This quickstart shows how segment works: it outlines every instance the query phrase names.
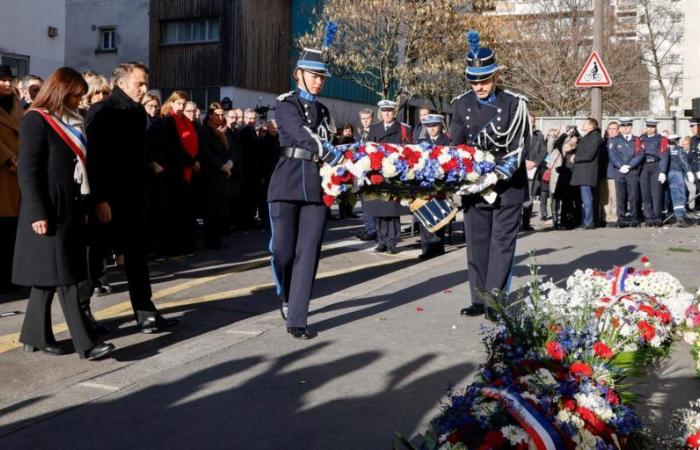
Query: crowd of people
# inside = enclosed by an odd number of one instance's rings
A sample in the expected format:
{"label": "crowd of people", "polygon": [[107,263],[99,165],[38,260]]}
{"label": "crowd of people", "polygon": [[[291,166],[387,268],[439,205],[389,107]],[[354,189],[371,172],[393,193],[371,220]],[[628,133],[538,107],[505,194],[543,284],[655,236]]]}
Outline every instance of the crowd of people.
{"label": "crowd of people", "polygon": [[[108,330],[92,317],[90,297],[110,293],[110,288],[103,280],[106,264],[111,258],[124,267],[133,309],[141,331],[147,334],[176,325],[178,321],[160,316],[152,302],[147,260],[197,252],[199,228],[206,248],[223,249],[226,236],[236,229],[269,229],[268,187],[283,150],[275,120],[262,120],[254,108],[225,108],[218,101],[208,105],[200,118],[200,107],[182,91],[174,91],[163,101],[157,91],[148,91],[148,69],[139,63],[124,63],[115,68],[110,80],[90,70],[81,74],[69,68],[60,68],[46,81],[32,75],[16,81],[8,66],[0,66],[0,277],[0,289],[9,290],[16,284],[32,287],[21,337],[26,349],[63,355],[52,336],[48,306],[57,291],[77,350],[83,358],[99,358],[114,348],[99,339]],[[601,226],[658,226],[670,220],[679,226],[692,226],[700,173],[698,162],[699,123],[691,120],[691,136],[659,135],[656,120],[647,120],[645,135],[632,136],[632,119],[609,122],[603,135],[595,118],[586,119],[580,134],[575,126],[549,130],[546,136],[535,128],[535,119],[530,115],[531,138],[525,151],[529,198],[523,206],[521,230],[529,230],[535,199],[539,198],[539,217],[557,229],[594,228]],[[421,143],[448,145],[452,140],[444,128],[444,117],[425,107],[418,109],[420,123],[412,129],[396,120],[397,103],[385,100],[378,104],[379,122],[370,108],[359,111],[359,127],[344,123],[329,140],[335,145],[372,141],[398,144]],[[377,242],[376,252],[396,253],[401,232],[399,216],[408,212],[397,203],[362,199],[364,228],[357,238]],[[421,226],[422,260],[444,254],[443,233],[431,234]],[[353,205],[344,200],[339,207],[340,218],[354,217]]]}

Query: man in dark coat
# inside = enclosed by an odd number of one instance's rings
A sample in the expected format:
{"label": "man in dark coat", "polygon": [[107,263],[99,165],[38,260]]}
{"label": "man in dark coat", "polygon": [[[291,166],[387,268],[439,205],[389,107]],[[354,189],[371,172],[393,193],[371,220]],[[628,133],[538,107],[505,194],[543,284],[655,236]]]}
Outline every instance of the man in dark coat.
{"label": "man in dark coat", "polygon": [[595,191],[598,184],[600,171],[599,164],[599,156],[603,141],[597,120],[593,118],[588,118],[584,123],[582,130],[586,133],[580,141],[577,147],[574,162],[574,168],[571,183],[572,186],[579,186],[583,205],[583,219],[582,228],[587,229],[594,229],[595,227]]}
{"label": "man in dark coat", "polygon": [[263,185],[261,181],[260,166],[260,143],[255,126],[257,121],[257,112],[250,108],[245,110],[244,115],[244,120],[245,126],[239,129],[238,136],[240,144],[240,158],[239,160],[241,180],[241,188],[240,225],[244,230],[254,225],[258,207],[256,201],[263,192]]}
{"label": "man in dark coat", "polygon": [[[533,230],[530,223],[534,202],[534,198],[537,194],[540,187],[540,173],[541,169],[544,165],[544,161],[547,155],[547,146],[545,138],[541,131],[535,129],[535,117],[530,114],[529,119],[530,126],[533,131],[530,142],[529,157],[525,162],[528,173],[528,199],[524,204],[521,230],[525,231],[529,231]],[[546,212],[546,209],[543,209],[541,204],[541,211]]]}
{"label": "man in dark coat", "polygon": [[177,319],[165,319],[159,315],[151,299],[152,294],[146,257],[147,243],[145,239],[147,235],[145,203],[146,147],[146,113],[140,102],[147,90],[148,69],[140,63],[124,63],[117,66],[113,72],[114,88],[111,95],[107,100],[97,103],[89,110],[86,121],[89,160],[87,166],[97,218],[102,223],[112,223],[111,233],[115,250],[124,255],[124,268],[128,284],[131,303],[141,332],[152,333],[177,324]]}
{"label": "man in dark coat", "polygon": [[[530,134],[527,116],[527,99],[519,94],[504,90],[498,87],[499,74],[494,52],[490,48],[480,46],[477,32],[469,32],[470,50],[467,56],[466,75],[472,89],[453,99],[453,117],[450,129],[451,145],[467,144],[492,152],[496,160],[496,171],[482,177],[478,182],[466,187],[462,200],[467,251],[468,272],[471,297],[471,305],[461,310],[462,315],[477,316],[487,312],[482,296],[486,294],[504,303],[508,294],[518,231],[520,226],[523,203],[527,195],[528,182],[524,165],[521,161],[526,160]],[[498,195],[493,203],[486,202],[479,192],[491,188]],[[494,318],[493,311],[488,311],[487,318]]]}
{"label": "man in dark coat", "polygon": [[[374,251],[379,252],[386,252],[390,254],[398,253],[397,246],[400,235],[400,216],[403,211],[400,202],[377,200],[364,200],[364,212],[376,217],[377,238],[378,244]],[[402,133],[401,124],[395,119],[397,104],[389,100],[382,100],[378,104],[382,118],[382,122],[374,124],[369,129],[367,141],[379,143],[402,144]]]}

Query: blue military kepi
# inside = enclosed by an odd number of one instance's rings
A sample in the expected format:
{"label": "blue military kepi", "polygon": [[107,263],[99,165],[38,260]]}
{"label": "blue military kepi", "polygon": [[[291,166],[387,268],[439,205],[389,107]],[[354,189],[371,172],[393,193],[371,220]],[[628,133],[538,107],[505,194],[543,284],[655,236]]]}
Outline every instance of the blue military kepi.
{"label": "blue military kepi", "polygon": [[668,138],[669,142],[676,143],[681,137],[682,136],[675,134],[671,134],[673,135],[669,135]]}
{"label": "blue military kepi", "polygon": [[648,127],[657,127],[658,123],[658,120],[651,118],[649,118],[645,120],[645,126]]}
{"label": "blue military kepi", "polygon": [[377,106],[378,106],[380,110],[385,109],[396,109],[398,105],[397,104],[396,102],[389,100],[384,100],[378,101]]}
{"label": "blue military kepi", "polygon": [[619,117],[619,122],[620,126],[630,126],[632,125],[634,120],[633,118],[625,117],[621,117],[620,119]]}
{"label": "blue military kepi", "polygon": [[700,125],[700,119],[696,118],[689,120],[689,126],[696,126]]}
{"label": "blue military kepi", "polygon": [[469,31],[467,35],[467,39],[469,46],[469,51],[467,54],[467,61],[466,76],[469,81],[482,81],[487,79],[494,75],[499,67],[496,61],[494,52],[490,49],[486,47],[481,47],[480,42],[480,34],[476,31]]}
{"label": "blue military kepi", "polygon": [[296,69],[301,69],[321,76],[330,77],[330,71],[327,64],[323,60],[322,51],[308,48],[303,48],[296,65]]}
{"label": "blue military kepi", "polygon": [[443,115],[435,114],[429,114],[423,118],[421,122],[424,125],[431,125],[442,124],[444,120],[444,116]]}

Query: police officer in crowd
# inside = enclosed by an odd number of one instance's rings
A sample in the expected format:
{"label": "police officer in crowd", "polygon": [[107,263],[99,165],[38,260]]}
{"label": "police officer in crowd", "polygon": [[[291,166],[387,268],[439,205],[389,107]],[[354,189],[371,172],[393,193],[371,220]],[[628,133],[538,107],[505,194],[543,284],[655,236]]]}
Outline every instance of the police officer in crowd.
{"label": "police officer in crowd", "polygon": [[632,134],[633,118],[622,117],[619,121],[620,133],[611,140],[608,153],[611,164],[618,171],[615,185],[617,209],[618,227],[639,227],[639,175],[644,156],[642,152],[640,138]]}
{"label": "police officer in crowd", "polygon": [[668,139],[657,133],[657,127],[658,121],[654,119],[646,119],[646,133],[640,137],[642,154],[644,159],[640,175],[640,183],[644,217],[646,226],[661,226],[662,222],[661,216],[663,195],[663,185],[666,181],[666,176],[661,169],[667,164],[666,160],[668,157]]}
{"label": "police officer in crowd", "polygon": [[[479,182],[466,188],[462,200],[467,251],[468,272],[471,295],[471,305],[462,309],[460,314],[472,316],[488,313],[486,318],[493,318],[493,312],[485,307],[482,297],[485,293],[503,302],[508,292],[517,236],[521,222],[522,207],[528,193],[528,182],[523,161],[528,156],[523,154],[523,149],[528,149],[530,135],[526,99],[522,96],[498,87],[499,74],[495,54],[491,49],[480,46],[478,32],[469,32],[470,50],[467,55],[466,75],[472,89],[453,99],[453,116],[450,131],[452,145],[471,145],[494,153],[497,165],[496,172],[483,177]],[[498,194],[493,204],[488,202],[478,193],[491,187]]]}
{"label": "police officer in crowd", "polygon": [[673,213],[676,225],[682,227],[687,227],[693,225],[694,221],[689,218],[686,213],[686,186],[685,181],[694,182],[694,174],[690,171],[690,167],[688,161],[688,154],[679,143],[680,136],[671,134],[668,138],[669,144],[668,157],[663,159],[664,165],[660,168],[668,182],[673,208]]}
{"label": "police officer in crowd", "polygon": [[697,211],[696,206],[696,197],[700,191],[700,119],[695,118],[690,120],[690,129],[691,133],[689,142],[688,159],[690,169],[695,176],[695,181],[687,184],[689,194],[688,209]]}
{"label": "police officer in crowd", "polygon": [[[437,114],[426,114],[421,120],[421,127],[425,132],[425,136],[417,140],[419,144],[424,143],[433,145],[446,146],[450,146],[450,139],[443,131],[444,116]],[[418,258],[420,260],[427,260],[445,254],[444,241],[445,229],[444,227],[433,234],[420,223],[421,253]]]}
{"label": "police officer in crowd", "polygon": [[339,163],[343,154],[329,143],[335,131],[328,108],[316,99],[322,90],[326,77],[330,75],[327,64],[323,61],[321,51],[304,48],[294,70],[297,89],[278,97],[276,105],[276,119],[278,126],[282,155],[276,165],[269,184],[268,197],[272,236],[269,247],[272,254],[271,264],[278,294],[282,300],[281,313],[287,324],[287,331],[296,339],[311,339],[317,334],[307,325],[308,309],[319,260],[327,213],[327,209],[322,200],[320,169],[321,161],[333,164]]}
{"label": "police officer in crowd", "polygon": [[[400,216],[403,208],[399,202],[378,200],[363,200],[364,212],[376,217],[376,228],[378,245],[374,248],[376,252],[394,254],[398,253],[397,246],[400,234]],[[402,134],[401,125],[396,119],[397,103],[389,100],[381,100],[378,104],[381,121],[370,126],[367,141],[379,143],[402,144]]]}

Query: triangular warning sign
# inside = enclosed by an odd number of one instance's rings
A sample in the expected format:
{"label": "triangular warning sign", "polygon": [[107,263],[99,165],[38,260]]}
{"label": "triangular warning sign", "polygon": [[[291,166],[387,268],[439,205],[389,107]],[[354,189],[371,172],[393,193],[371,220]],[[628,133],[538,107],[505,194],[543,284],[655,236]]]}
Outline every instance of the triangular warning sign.
{"label": "triangular warning sign", "polygon": [[612,85],[612,81],[598,53],[593,51],[589,57],[583,69],[579,75],[575,83],[576,87],[606,87]]}

